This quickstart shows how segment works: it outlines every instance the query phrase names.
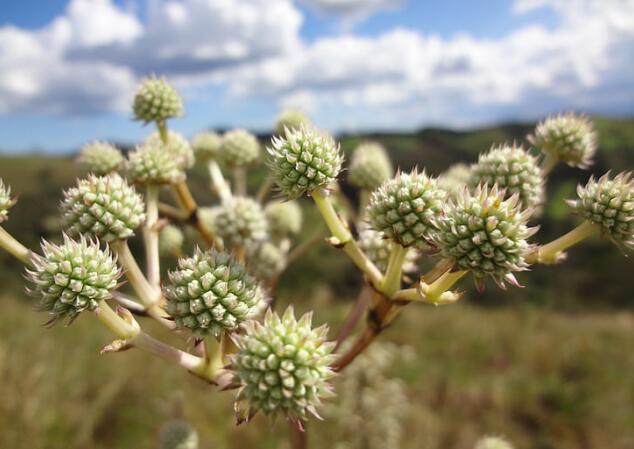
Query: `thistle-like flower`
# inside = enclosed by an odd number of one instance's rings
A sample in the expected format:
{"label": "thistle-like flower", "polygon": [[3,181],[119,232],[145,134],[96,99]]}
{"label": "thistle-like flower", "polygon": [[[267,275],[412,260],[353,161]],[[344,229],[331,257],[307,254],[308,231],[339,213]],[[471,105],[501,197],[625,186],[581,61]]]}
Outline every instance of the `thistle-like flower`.
{"label": "thistle-like flower", "polygon": [[236,129],[226,133],[222,138],[221,146],[218,155],[219,160],[228,167],[241,167],[251,165],[257,161],[260,155],[260,145],[255,135],[243,129]]}
{"label": "thistle-like flower", "polygon": [[172,224],[168,224],[162,228],[159,234],[159,250],[162,255],[177,255],[181,250],[184,240],[184,235],[180,228]]}
{"label": "thistle-like flower", "polygon": [[177,166],[180,170],[184,171],[192,167],[195,162],[194,152],[189,142],[180,134],[170,130],[168,133],[168,143],[164,144],[161,139],[160,135],[157,131],[152,134],[143,142],[143,146],[157,147],[174,159]]}
{"label": "thistle-like flower", "polygon": [[186,421],[181,419],[169,421],[162,426],[159,433],[159,449],[198,449],[199,445],[199,438],[196,430]]}
{"label": "thistle-like flower", "polygon": [[527,270],[525,258],[531,249],[527,239],[536,232],[537,228],[528,228],[529,210],[519,208],[518,194],[505,199],[505,193],[496,187],[478,186],[472,193],[465,190],[461,196],[453,200],[445,207],[444,218],[438,221],[440,230],[436,235],[436,244],[441,250],[443,257],[453,261],[457,270],[468,270],[472,272],[478,288],[483,288],[484,277],[490,276],[500,287],[504,287],[505,281],[517,286],[518,284],[512,272]]}
{"label": "thistle-like flower", "polygon": [[233,331],[253,313],[263,300],[263,291],[253,277],[247,273],[245,267],[228,254],[210,250],[204,252],[197,249],[192,257],[179,259],[177,269],[169,272],[169,283],[164,287],[165,296],[167,300],[166,311],[173,319],[178,328],[186,329],[199,336],[211,335],[218,336],[225,331]]}
{"label": "thistle-like flower", "polygon": [[212,228],[228,247],[233,247],[242,245],[248,246],[264,240],[268,237],[268,223],[262,207],[257,201],[247,197],[233,197],[230,201],[218,207],[213,216]]}
{"label": "thistle-like flower", "polygon": [[293,201],[279,202],[281,201],[272,201],[265,206],[265,214],[268,222],[271,235],[277,238],[284,238],[292,235],[296,235],[301,230],[303,218],[303,214],[301,209],[297,202]]}
{"label": "thistle-like flower", "polygon": [[63,228],[73,237],[83,235],[90,237],[96,237],[105,242],[128,239],[134,235],[134,230],[145,220],[144,204],[140,195],[117,173],[109,176],[99,177],[92,175],[85,179],[78,180],[77,186],[65,191],[61,206]]}
{"label": "thistle-like flower", "polygon": [[110,298],[112,292],[117,286],[121,273],[114,258],[108,249],[102,250],[98,242],[89,240],[82,237],[77,242],[64,235],[64,241],[60,246],[46,241],[42,242],[42,256],[32,253],[31,258],[32,269],[26,270],[28,280],[32,283],[32,287],[29,291],[40,299],[39,305],[41,309],[50,313],[51,317],[50,324],[65,318],[71,323],[78,314],[85,310],[95,310],[101,301]]}
{"label": "thistle-like flower", "polygon": [[11,197],[11,190],[9,186],[5,186],[1,178],[0,179],[0,224],[7,220],[8,216],[8,212],[11,207],[16,203],[16,200]]}
{"label": "thistle-like flower", "polygon": [[311,328],[312,314],[306,314],[297,322],[293,310],[290,306],[281,318],[274,312],[268,310],[262,323],[250,321],[245,324],[246,331],[244,335],[235,335],[234,339],[239,351],[230,359],[235,382],[241,385],[236,400],[238,408],[245,401],[247,406],[247,419],[258,411],[274,416],[281,414],[294,421],[306,420],[309,414],[317,415],[316,407],[320,405],[322,399],[333,394],[328,381],[334,374],[329,366],[334,358],[331,354],[335,343],[325,342],[328,330],[325,325],[315,329]]}
{"label": "thistle-like flower", "polygon": [[413,247],[426,248],[431,241],[436,230],[438,218],[442,212],[442,206],[447,193],[439,187],[435,179],[427,176],[424,172],[414,171],[410,173],[400,173],[394,178],[387,181],[380,187],[372,193],[368,213],[371,226],[376,231],[383,232],[386,237],[404,247]]}
{"label": "thistle-like flower", "polygon": [[[368,257],[382,273],[386,271],[392,247],[393,242],[385,238],[383,234],[372,229],[364,229],[360,232],[358,242],[359,246]],[[404,272],[415,272],[417,269],[417,262],[421,254],[415,248],[408,248],[402,268]]]}
{"label": "thistle-like flower", "polygon": [[502,438],[498,437],[487,436],[478,440],[474,449],[513,449],[513,446],[509,442]]}
{"label": "thistle-like flower", "polygon": [[119,169],[123,162],[123,156],[120,150],[113,145],[105,142],[96,141],[83,146],[76,161],[88,171],[99,176],[108,174]]}
{"label": "thistle-like flower", "polygon": [[168,184],[175,184],[185,179],[185,174],[179,165],[177,159],[169,152],[165,151],[165,147],[161,144],[156,142],[142,144],[129,154],[127,162],[127,174],[132,181],[138,184],[151,184],[155,185]]}
{"label": "thistle-like flower", "polygon": [[145,123],[154,122],[163,122],[170,118],[181,116],[183,113],[183,107],[182,100],[179,94],[165,79],[152,77],[142,81],[135,95],[133,103],[133,110],[135,118]]}
{"label": "thistle-like flower", "polygon": [[471,175],[469,181],[470,188],[474,188],[480,185],[497,185],[500,189],[504,189],[508,196],[517,194],[523,208],[538,211],[544,200],[544,184],[542,174],[536,158],[519,146],[502,145],[504,146],[494,147],[487,153],[480,155],[478,162],[471,167]]}
{"label": "thistle-like flower", "polygon": [[463,192],[469,181],[471,174],[470,167],[462,163],[457,163],[453,165],[446,171],[438,177],[438,183],[441,188],[447,191],[450,197],[455,197]]}
{"label": "thistle-like flower", "polygon": [[222,144],[222,138],[217,133],[209,131],[205,131],[196,135],[192,140],[192,148],[197,159],[201,161],[206,161],[216,159],[219,157],[220,151]]}
{"label": "thistle-like flower", "polygon": [[310,120],[306,114],[301,111],[297,110],[288,110],[281,113],[278,117],[276,123],[275,130],[277,134],[283,134],[285,131],[285,129],[298,129],[303,126],[310,126]]}
{"label": "thistle-like flower", "polygon": [[277,246],[270,242],[262,242],[262,243],[250,246],[247,250],[247,268],[252,275],[258,279],[263,280],[271,279],[283,271],[286,265],[286,254]]}
{"label": "thistle-like flower", "polygon": [[298,129],[287,129],[282,137],[273,137],[272,146],[266,148],[270,156],[268,162],[274,180],[281,191],[291,199],[295,198],[326,186],[335,180],[341,169],[343,158],[339,145],[329,136],[314,129],[303,126]]}
{"label": "thistle-like flower", "polygon": [[392,177],[394,170],[391,162],[385,149],[381,144],[374,142],[365,142],[356,147],[352,155],[350,163],[348,178],[349,183],[357,188],[364,189],[371,191],[377,188],[384,182]]}
{"label": "thistle-like flower", "polygon": [[528,136],[529,142],[546,154],[568,165],[575,167],[586,168],[592,164],[592,159],[597,149],[597,136],[591,121],[583,116],[576,116],[573,112],[549,117],[537,125],[534,134]]}
{"label": "thistle-like flower", "polygon": [[592,176],[585,186],[578,186],[577,191],[579,199],[567,202],[574,211],[590,222],[599,226],[603,234],[615,242],[630,249],[634,249],[634,180],[630,171],[619,174],[612,178],[608,172],[596,181]]}

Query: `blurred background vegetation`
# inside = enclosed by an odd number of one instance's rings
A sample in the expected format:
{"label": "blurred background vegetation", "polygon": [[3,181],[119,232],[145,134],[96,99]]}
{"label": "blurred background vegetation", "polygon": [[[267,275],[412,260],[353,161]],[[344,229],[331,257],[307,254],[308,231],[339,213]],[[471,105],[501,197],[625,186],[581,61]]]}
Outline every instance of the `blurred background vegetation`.
{"label": "blurred background vegetation", "polygon": [[[519,448],[552,449],[594,448],[627,449],[634,447],[634,352],[630,350],[634,335],[634,263],[609,242],[595,239],[571,249],[568,260],[558,267],[536,267],[518,278],[527,288],[502,291],[493,285],[480,295],[464,281],[467,293],[460,304],[447,307],[411,306],[381,339],[397,343],[403,353],[387,366],[384,379],[397,379],[405,399],[395,448],[471,449],[477,438],[485,434],[504,435]],[[46,317],[33,311],[33,302],[23,292],[22,268],[4,253],[0,253],[0,374],[0,447],[16,449],[155,448],[158,427],[173,415],[175,398],[184,397],[184,413],[201,435],[201,448],[287,448],[284,423],[271,424],[260,416],[250,426],[234,427],[230,393],[221,393],[175,368],[138,351],[100,357],[99,350],[110,338],[90,315],[80,317],[72,327],[42,328]],[[59,239],[57,208],[63,190],[82,175],[71,157],[0,155],[0,175],[19,197],[5,228],[29,247],[36,248],[40,237]],[[454,162],[471,163],[494,143],[523,142],[535,124],[511,124],[466,132],[426,129],[414,134],[384,134],[340,137],[346,155],[363,139],[377,140],[387,147],[395,164],[405,170],[418,166],[437,176]],[[335,331],[362,283],[358,273],[345,257],[323,243],[292,265],[281,279],[279,294],[281,305],[292,303],[301,311],[315,309],[317,323],[330,322]],[[579,222],[569,212],[563,199],[573,198],[576,184],[608,170],[623,171],[634,168],[634,120],[594,119],[601,143],[594,167],[588,172],[558,165],[547,183],[549,199],[536,240],[543,243],[566,232]],[[332,404],[324,422],[309,423],[310,447],[375,449],[372,441],[345,443],[351,433],[337,416],[367,414],[367,409],[350,410]],[[198,167],[189,174],[190,186],[202,206],[213,203],[205,170]],[[321,221],[306,199],[304,236],[317,232]],[[249,178],[252,192],[265,175],[263,168]],[[351,201],[356,201],[354,190],[341,183]],[[377,417],[361,416],[361,422],[370,423]],[[149,325],[162,338],[165,332]],[[389,406],[376,413],[391,413]],[[166,260],[164,269],[176,261]]]}

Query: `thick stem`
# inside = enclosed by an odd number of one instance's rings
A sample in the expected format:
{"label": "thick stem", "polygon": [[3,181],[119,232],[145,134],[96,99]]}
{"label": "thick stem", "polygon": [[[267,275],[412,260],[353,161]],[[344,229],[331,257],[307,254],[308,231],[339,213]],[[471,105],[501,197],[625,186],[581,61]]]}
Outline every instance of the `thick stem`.
{"label": "thick stem", "polygon": [[161,120],[156,122],[157,127],[159,134],[161,140],[164,145],[167,145],[169,141],[169,136],[168,131],[165,120]]}
{"label": "thick stem", "polygon": [[361,271],[365,273],[371,283],[374,287],[379,288],[382,278],[381,273],[371,260],[365,255],[354,240],[351,240],[343,246],[343,250],[357,266]]}
{"label": "thick stem", "polygon": [[400,287],[401,283],[402,271],[403,264],[407,253],[407,249],[397,243],[393,243],[392,246],[385,275],[381,284],[381,290],[387,297],[391,297]]}
{"label": "thick stem", "polygon": [[196,211],[197,207],[197,204],[191,193],[191,192],[187,184],[183,180],[173,186],[175,192],[178,200],[182,207],[186,212],[190,214]]}
{"label": "thick stem", "polygon": [[10,234],[4,229],[0,226],[0,248],[5,250],[17,259],[24,265],[30,265],[30,250],[24,246],[18,241]]}
{"label": "thick stem", "polygon": [[128,280],[142,302],[147,309],[151,308],[161,300],[161,292],[150,284],[143,274],[129,248],[127,241],[118,240],[113,242],[112,246],[117,254],[119,262],[124,269]]}
{"label": "thick stem", "polygon": [[109,305],[106,301],[101,301],[98,307],[95,311],[96,317],[120,339],[127,340],[135,338],[140,333],[140,328],[136,322],[129,322],[117,314]]}
{"label": "thick stem", "polygon": [[335,361],[331,367],[335,372],[339,372],[346,367],[371,344],[381,331],[369,326],[364,329],[362,334],[356,340],[352,347],[351,347]]}
{"label": "thick stem", "polygon": [[424,292],[427,299],[431,301],[435,301],[440,298],[440,296],[448,290],[460,279],[468,272],[466,271],[460,271],[454,272],[448,271],[441,276],[435,281],[424,289]]}
{"label": "thick stem", "polygon": [[449,270],[454,266],[455,262],[449,259],[442,259],[430,270],[428,272],[421,276],[421,280],[426,283],[430,284],[437,280],[440,276]]}
{"label": "thick stem", "polygon": [[247,196],[247,181],[246,170],[244,166],[238,166],[233,168],[234,185],[234,189],[236,193],[236,195],[241,196]]}
{"label": "thick stem", "polygon": [[543,159],[541,165],[541,170],[542,176],[546,177],[554,168],[558,163],[559,162],[558,158],[550,153],[547,153]]}
{"label": "thick stem", "polygon": [[209,228],[204,224],[199,215],[198,206],[189,189],[186,183],[182,182],[173,186],[173,191],[182,209],[186,212],[187,216],[186,221],[196,228],[196,229],[201,236],[210,247],[216,247],[222,251],[222,242],[216,238]]}
{"label": "thick stem", "polygon": [[225,203],[231,199],[232,195],[231,190],[226,180],[223,175],[221,170],[218,164],[215,160],[210,160],[208,163],[208,167],[210,178],[212,182],[213,189],[218,195],[221,201],[221,202]]}
{"label": "thick stem", "polygon": [[146,221],[144,229],[144,237],[146,260],[147,277],[150,284],[156,289],[160,289],[160,267],[159,244],[159,237],[157,224],[158,220],[158,207],[159,187],[156,185],[148,185],[146,189]]}
{"label": "thick stem", "polygon": [[274,184],[274,180],[273,179],[269,177],[264,182],[260,187],[258,191],[256,196],[256,200],[261,203],[266,199],[272,188]]}
{"label": "thick stem", "polygon": [[362,287],[360,292],[344,323],[340,329],[335,339],[336,345],[334,350],[335,352],[348,337],[353,331],[363,314],[369,302],[372,289],[369,285],[365,284]]}
{"label": "thick stem", "polygon": [[[290,419],[288,423],[289,427],[289,437],[290,441],[291,449],[307,449],[307,434],[305,429],[302,429],[298,423]],[[306,426],[306,423],[303,423],[303,426]]]}
{"label": "thick stem", "polygon": [[600,227],[597,225],[586,220],[585,222],[561,237],[545,245],[540,247],[526,258],[527,263],[553,263],[560,259],[561,254],[567,249],[585,239],[600,232]]}

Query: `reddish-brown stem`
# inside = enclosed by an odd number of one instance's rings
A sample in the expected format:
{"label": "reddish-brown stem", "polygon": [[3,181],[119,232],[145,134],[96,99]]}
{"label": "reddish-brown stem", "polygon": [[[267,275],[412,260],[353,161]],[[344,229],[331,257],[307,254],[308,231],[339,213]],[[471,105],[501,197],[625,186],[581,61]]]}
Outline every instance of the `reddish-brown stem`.
{"label": "reddish-brown stem", "polygon": [[366,307],[370,300],[372,289],[369,285],[364,284],[359,293],[359,294],[346,319],[339,331],[336,338],[336,345],[334,350],[336,351],[340,346],[349,336],[352,333],[363,314],[366,309]]}
{"label": "reddish-brown stem", "polygon": [[343,354],[338,358],[332,366],[333,371],[339,372],[346,367],[371,344],[380,332],[382,330],[371,326],[367,326],[351,347]]}
{"label": "reddish-brown stem", "polygon": [[[294,421],[289,421],[289,436],[292,449],[307,449],[307,436],[305,428],[303,430],[298,423]],[[306,426],[306,423],[303,423],[303,426]]]}

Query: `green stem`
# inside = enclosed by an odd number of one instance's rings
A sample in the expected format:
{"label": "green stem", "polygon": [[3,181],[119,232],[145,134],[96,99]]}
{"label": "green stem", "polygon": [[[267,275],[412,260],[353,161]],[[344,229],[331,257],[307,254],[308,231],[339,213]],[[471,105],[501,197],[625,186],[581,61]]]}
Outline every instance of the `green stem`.
{"label": "green stem", "polygon": [[325,189],[319,188],[311,192],[312,197],[325,222],[333,236],[338,239],[340,244],[345,244],[353,238],[347,227],[339,217],[330,201],[327,193]]}
{"label": "green stem", "polygon": [[401,282],[403,264],[407,253],[407,249],[397,243],[393,243],[392,246],[385,275],[381,284],[381,291],[389,298],[400,288]]}
{"label": "green stem", "polygon": [[146,308],[151,308],[159,302],[161,298],[161,292],[151,285],[143,274],[129,248],[126,240],[117,240],[112,243],[113,248],[117,254],[119,262],[124,269],[127,277],[131,285],[137,294],[139,298]]}
{"label": "green stem", "polygon": [[542,161],[541,166],[541,172],[544,177],[548,175],[554,168],[558,163],[559,162],[558,158],[550,153],[546,153],[546,154]]}
{"label": "green stem", "polygon": [[148,185],[146,191],[146,221],[144,229],[144,239],[146,255],[146,261],[147,277],[150,284],[155,288],[160,288],[160,267],[159,244],[159,239],[157,226],[158,218],[158,207],[159,187],[156,185]]}
{"label": "green stem", "polygon": [[136,325],[125,320],[112,309],[106,301],[101,301],[95,313],[98,319],[107,327],[119,338],[123,340],[128,340],[132,339],[138,335],[140,331],[138,324]]}
{"label": "green stem", "polygon": [[273,179],[269,177],[264,182],[260,187],[258,191],[256,196],[256,200],[261,203],[264,202],[264,201],[270,192],[274,184],[274,180]]}
{"label": "green stem", "polygon": [[362,189],[359,194],[360,195],[359,200],[359,208],[357,216],[359,222],[363,222],[366,218],[366,213],[370,200],[371,192],[366,189]]}
{"label": "green stem", "polygon": [[168,130],[166,124],[167,123],[163,120],[156,122],[159,134],[161,140],[164,145],[167,145],[169,141],[169,137]]}
{"label": "green stem", "polygon": [[247,183],[246,170],[244,166],[233,167],[234,187],[237,196],[247,196]]}
{"label": "green stem", "polygon": [[431,284],[426,287],[425,291],[425,295],[428,300],[435,301],[439,299],[441,295],[451,288],[453,285],[467,273],[467,271],[460,271],[454,272],[448,271],[441,276],[435,281]]}
{"label": "green stem", "polygon": [[591,236],[600,233],[600,227],[597,225],[588,221],[586,221],[566,234],[547,244],[538,248],[537,250],[527,257],[527,263],[552,263],[558,260],[561,253],[570,247]]}
{"label": "green stem", "polygon": [[210,160],[208,163],[208,167],[209,173],[213,188],[216,192],[220,198],[221,202],[225,203],[231,199],[232,195],[231,190],[227,182],[224,177],[220,168],[218,164],[215,160]]}
{"label": "green stem", "polygon": [[27,266],[31,264],[30,259],[30,250],[24,246],[18,241],[14,237],[1,227],[0,228],[0,248],[5,250],[17,259],[22,263]]}

